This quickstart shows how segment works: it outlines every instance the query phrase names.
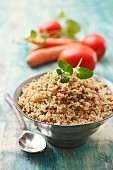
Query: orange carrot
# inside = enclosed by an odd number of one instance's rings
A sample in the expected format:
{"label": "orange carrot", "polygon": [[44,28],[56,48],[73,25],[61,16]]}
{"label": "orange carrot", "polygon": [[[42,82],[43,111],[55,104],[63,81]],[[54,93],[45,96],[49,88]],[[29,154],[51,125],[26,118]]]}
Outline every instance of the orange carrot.
{"label": "orange carrot", "polygon": [[75,47],[75,43],[71,43],[71,44],[59,46],[52,47],[43,49],[39,49],[35,51],[31,52],[27,58],[27,60],[28,64],[32,67],[35,67],[48,62],[57,60],[58,57],[61,51],[68,48],[72,48]]}
{"label": "orange carrot", "polygon": [[44,48],[46,48],[54,46],[64,45],[72,43],[77,42],[76,40],[69,38],[45,38],[47,39],[39,38],[36,39],[30,38],[29,37],[28,42],[30,42],[34,44],[38,45]]}

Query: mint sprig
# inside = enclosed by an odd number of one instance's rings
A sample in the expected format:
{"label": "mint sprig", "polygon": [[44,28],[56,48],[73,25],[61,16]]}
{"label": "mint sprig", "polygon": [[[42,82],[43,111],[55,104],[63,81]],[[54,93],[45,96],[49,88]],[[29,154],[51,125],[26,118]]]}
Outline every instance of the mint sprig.
{"label": "mint sprig", "polygon": [[75,21],[71,19],[67,19],[69,20],[66,20],[66,28],[65,26],[66,31],[64,32],[66,32],[66,36],[68,36],[72,38],[74,38],[76,33],[80,31],[80,27],[78,23]]}
{"label": "mint sprig", "polygon": [[85,68],[81,68],[80,65],[82,61],[82,60],[81,58],[76,68],[72,68],[72,66],[65,61],[63,60],[58,60],[58,64],[60,68],[61,69],[58,69],[56,70],[58,75],[59,75],[61,79],[60,80],[61,83],[67,83],[69,80],[70,77],[74,72],[78,78],[83,79],[87,79],[92,77],[94,73],[92,73],[94,72],[90,70]]}
{"label": "mint sprig", "polygon": [[77,38],[75,37],[76,33],[78,33],[80,30],[81,29],[79,24],[75,21],[71,19],[70,19],[66,16],[64,12],[61,12],[57,17],[56,19],[60,21],[61,21],[61,23],[63,26],[61,31],[60,32],[60,36],[67,36],[73,38]]}

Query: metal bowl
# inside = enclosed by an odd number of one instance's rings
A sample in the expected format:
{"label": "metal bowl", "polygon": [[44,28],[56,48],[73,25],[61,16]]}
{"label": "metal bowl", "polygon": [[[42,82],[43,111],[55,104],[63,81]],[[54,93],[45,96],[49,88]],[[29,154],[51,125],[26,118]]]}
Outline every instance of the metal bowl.
{"label": "metal bowl", "polygon": [[[33,122],[36,126],[39,131],[45,136],[48,141],[49,142],[54,145],[60,147],[77,147],[85,143],[89,136],[96,132],[101,125],[108,119],[113,116],[113,115],[111,115],[105,119],[101,121],[92,123],[89,123],[81,125],[66,126],[58,125],[53,125],[46,123],[36,121],[36,120],[29,117],[23,112],[18,104],[18,99],[19,97],[22,93],[22,87],[32,80],[40,77],[44,75],[45,74],[42,74],[35,76],[25,81],[18,86],[14,93],[14,102],[16,107],[20,113],[21,114]],[[94,77],[97,81],[102,82],[104,82],[107,86],[109,90],[113,93],[113,87],[112,89],[113,83],[108,80],[98,75],[94,75]]]}

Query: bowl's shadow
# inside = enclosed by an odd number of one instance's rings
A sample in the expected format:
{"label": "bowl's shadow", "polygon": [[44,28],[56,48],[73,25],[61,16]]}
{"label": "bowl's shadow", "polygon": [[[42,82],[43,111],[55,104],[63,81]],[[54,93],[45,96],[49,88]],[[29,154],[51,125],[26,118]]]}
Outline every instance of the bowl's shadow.
{"label": "bowl's shadow", "polygon": [[29,154],[26,155],[27,158],[30,163],[31,164],[38,169],[43,170],[57,170],[55,169],[62,170],[84,170],[82,169],[86,170],[90,167],[94,167],[95,165],[95,169],[101,168],[100,169],[100,170],[104,169],[106,163],[107,165],[108,163],[108,167],[112,167],[113,168],[112,160],[109,155],[105,152],[104,145],[101,145],[99,148],[101,149],[98,149],[97,144],[95,141],[89,141],[89,142],[77,148],[68,148],[64,149],[64,148],[53,147],[52,145],[48,144],[46,149],[41,153]]}

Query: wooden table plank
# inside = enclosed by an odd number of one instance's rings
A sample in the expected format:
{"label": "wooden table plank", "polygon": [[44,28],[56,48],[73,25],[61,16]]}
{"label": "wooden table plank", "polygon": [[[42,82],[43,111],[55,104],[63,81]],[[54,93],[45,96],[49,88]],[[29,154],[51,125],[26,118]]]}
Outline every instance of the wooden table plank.
{"label": "wooden table plank", "polygon": [[[54,70],[57,66],[56,62],[41,66],[35,69],[31,69],[26,63],[25,60],[31,45],[29,45],[24,42],[24,38],[28,35],[31,29],[39,28],[38,27],[43,20],[49,20],[55,18],[57,14],[61,11],[66,12],[68,16],[76,20],[80,23],[81,27],[81,32],[76,36],[81,39],[87,34],[95,32],[101,34],[106,38],[107,44],[107,51],[105,56],[97,65],[95,72],[99,74],[104,76],[113,82],[113,49],[112,45],[113,37],[113,0],[109,1],[104,1],[98,0],[92,1],[88,0],[74,1],[76,0],[63,1],[59,0],[55,1],[50,0],[44,1],[46,0],[24,0],[20,1],[10,0],[5,0],[0,2],[0,86],[0,148],[0,170],[46,170],[112,170],[113,168],[113,118],[106,122],[98,131],[98,132],[91,136],[89,140],[82,146],[78,148],[68,149],[64,149],[55,147],[49,144],[44,152],[35,154],[30,154],[23,152],[18,148],[17,143],[17,138],[21,133],[21,128],[15,116],[9,107],[4,100],[4,94],[7,92],[13,93],[18,84],[24,80],[34,75],[39,74],[46,71]],[[28,120],[25,119],[29,128],[34,131],[37,132],[34,126],[30,124]]]}

